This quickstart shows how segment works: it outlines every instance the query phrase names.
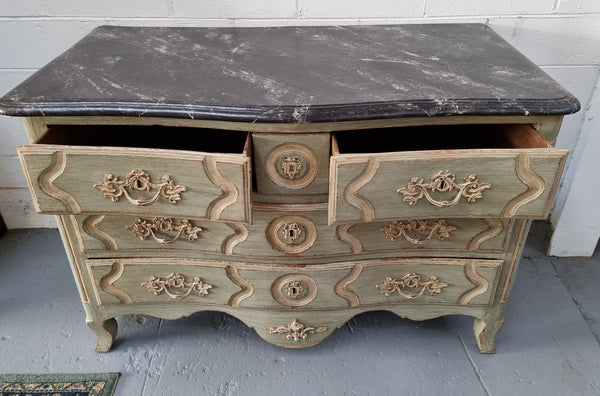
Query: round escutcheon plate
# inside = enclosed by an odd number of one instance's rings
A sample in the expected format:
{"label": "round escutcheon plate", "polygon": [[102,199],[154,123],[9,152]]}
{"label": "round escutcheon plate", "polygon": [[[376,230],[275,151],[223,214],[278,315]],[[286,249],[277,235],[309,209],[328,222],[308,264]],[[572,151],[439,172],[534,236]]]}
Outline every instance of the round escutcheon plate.
{"label": "round escutcheon plate", "polygon": [[315,280],[308,275],[300,274],[288,274],[279,277],[272,283],[271,292],[274,299],[282,304],[295,307],[305,305],[313,301],[317,294],[317,288]]}
{"label": "round escutcheon plate", "polygon": [[274,248],[285,253],[294,254],[301,253],[311,248],[314,244],[317,238],[317,231],[316,226],[312,220],[302,216],[291,215],[289,216],[284,216],[274,219],[268,226],[266,232],[268,240]]}
{"label": "round escutcheon plate", "polygon": [[317,174],[318,166],[318,162],[317,157],[311,149],[301,144],[290,144],[281,145],[272,150],[269,155],[266,162],[266,171],[269,178],[275,183],[286,188],[297,189],[303,188],[313,182]]}

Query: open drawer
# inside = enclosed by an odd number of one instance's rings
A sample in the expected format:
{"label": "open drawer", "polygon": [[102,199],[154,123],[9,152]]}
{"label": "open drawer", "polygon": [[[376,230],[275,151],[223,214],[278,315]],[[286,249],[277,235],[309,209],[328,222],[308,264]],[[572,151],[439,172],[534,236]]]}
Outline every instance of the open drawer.
{"label": "open drawer", "polygon": [[67,126],[49,126],[47,132],[34,144],[19,146],[17,150],[38,212],[59,214],[96,213],[123,213],[202,218],[217,221],[251,222],[250,193],[251,183],[250,140],[247,132],[152,126],[88,126],[71,125]]}
{"label": "open drawer", "polygon": [[531,125],[456,125],[452,126],[427,126],[339,132],[333,136],[330,169],[329,224],[390,219],[415,219],[449,217],[512,217],[538,219],[546,218],[564,166],[568,151],[553,148]]}

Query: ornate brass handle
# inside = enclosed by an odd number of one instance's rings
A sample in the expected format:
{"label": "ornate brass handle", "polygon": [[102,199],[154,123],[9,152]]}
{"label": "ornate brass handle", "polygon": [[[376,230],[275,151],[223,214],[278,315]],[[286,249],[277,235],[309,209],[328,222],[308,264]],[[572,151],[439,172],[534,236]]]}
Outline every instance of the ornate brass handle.
{"label": "ornate brass handle", "polygon": [[[160,244],[168,244],[174,242],[183,236],[190,241],[198,240],[198,235],[202,230],[202,228],[194,226],[188,219],[178,220],[171,218],[159,217],[155,217],[150,223],[146,220],[141,218],[137,218],[132,226],[127,227],[127,230],[133,231],[141,240],[145,240],[150,236]],[[175,236],[169,239],[157,237],[156,231],[164,233],[174,231],[178,233]]]}
{"label": "ornate brass handle", "polygon": [[[213,286],[204,282],[203,280],[195,276],[190,283],[187,281],[186,277],[178,273],[169,274],[165,279],[159,277],[151,276],[148,282],[144,282],[140,285],[146,287],[151,292],[156,295],[160,294],[164,291],[168,296],[174,299],[179,300],[186,298],[193,292],[202,297],[208,294],[209,290],[213,288]],[[188,287],[188,290],[181,294],[174,293],[169,290],[170,289],[180,289],[184,290]]]}
{"label": "ornate brass handle", "polygon": [[[450,237],[450,233],[458,228],[449,224],[444,219],[440,219],[431,223],[427,220],[411,220],[407,222],[399,221],[392,221],[387,226],[380,229],[380,231],[384,233],[386,238],[394,241],[402,236],[409,242],[416,245],[420,245],[423,244],[434,237],[439,240],[443,240]],[[408,232],[426,234],[426,237],[422,238],[415,236],[410,236]]]}
{"label": "ornate brass handle", "polygon": [[390,277],[386,277],[382,283],[376,285],[376,288],[387,297],[396,292],[397,292],[403,297],[409,300],[413,300],[420,297],[427,291],[433,296],[441,293],[443,288],[447,287],[448,283],[440,282],[436,276],[432,276],[426,281],[421,281],[421,276],[415,273],[410,273],[403,276],[400,280]]}
{"label": "ornate brass handle", "polygon": [[288,340],[292,340],[296,342],[302,339],[307,339],[308,335],[323,332],[327,330],[327,327],[323,326],[316,327],[306,326],[298,321],[297,319],[293,319],[293,320],[290,324],[283,326],[266,328],[266,331],[272,334],[284,334]]}
{"label": "ornate brass handle", "polygon": [[[424,179],[416,177],[411,178],[410,182],[404,187],[397,190],[397,193],[403,195],[403,201],[407,202],[411,205],[415,205],[423,196],[432,204],[439,207],[447,207],[452,206],[458,203],[461,197],[465,197],[467,202],[471,203],[482,197],[482,192],[487,189],[491,188],[491,185],[486,183],[480,183],[476,175],[472,174],[465,178],[463,183],[457,183],[455,175],[447,170],[441,171],[434,175],[429,183],[425,183]],[[452,192],[458,190],[454,198],[450,200],[437,200],[432,197],[429,192]]]}
{"label": "ornate brass handle", "polygon": [[[181,198],[181,192],[187,191],[187,187],[175,184],[171,176],[164,175],[159,179],[159,183],[153,183],[149,175],[144,170],[133,170],[126,176],[125,180],[120,180],[119,177],[106,173],[101,184],[95,184],[94,187],[102,191],[105,198],[109,198],[114,202],[118,202],[121,196],[125,196],[129,202],[137,206],[145,206],[153,203],[158,200],[161,196],[165,198],[172,204],[176,204]],[[128,189],[141,192],[147,191],[156,190],[155,194],[149,198],[145,199],[136,199],[131,196]]]}

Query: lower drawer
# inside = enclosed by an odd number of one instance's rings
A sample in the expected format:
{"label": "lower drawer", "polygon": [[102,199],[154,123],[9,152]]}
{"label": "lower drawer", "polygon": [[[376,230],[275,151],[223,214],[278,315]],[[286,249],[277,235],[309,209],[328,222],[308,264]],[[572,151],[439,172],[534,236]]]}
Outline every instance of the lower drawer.
{"label": "lower drawer", "polygon": [[319,265],[259,265],[192,259],[118,258],[114,259],[88,259],[86,264],[91,275],[95,295],[98,305],[147,304],[196,304],[204,306],[225,306],[286,311],[291,309],[310,310],[335,309],[373,305],[380,306],[395,304],[433,304],[483,306],[492,304],[503,260],[411,258],[357,261]]}
{"label": "lower drawer", "polygon": [[95,297],[99,305],[132,304],[155,304],[188,303],[223,306],[229,305],[243,289],[229,278],[227,263],[172,259],[134,258],[125,259],[95,259],[87,260],[86,264],[92,277]]}
{"label": "lower drawer", "polygon": [[354,269],[354,279],[344,285],[345,292],[356,295],[358,305],[420,304],[473,305],[487,306],[492,304],[503,261],[497,260],[422,258],[380,260],[357,263]]}

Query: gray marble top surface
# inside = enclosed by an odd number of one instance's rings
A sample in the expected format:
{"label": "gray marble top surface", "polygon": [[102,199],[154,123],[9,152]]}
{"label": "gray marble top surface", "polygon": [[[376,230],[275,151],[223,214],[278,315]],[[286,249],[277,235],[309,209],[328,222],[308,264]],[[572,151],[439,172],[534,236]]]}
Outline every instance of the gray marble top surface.
{"label": "gray marble top surface", "polygon": [[457,115],[528,115],[568,114],[579,110],[579,101],[487,26],[480,24],[427,24],[414,25],[343,26],[248,28],[144,27],[103,26],[96,29],[0,100],[0,114],[19,116],[61,115],[150,116],[256,122],[323,122],[422,116]]}

